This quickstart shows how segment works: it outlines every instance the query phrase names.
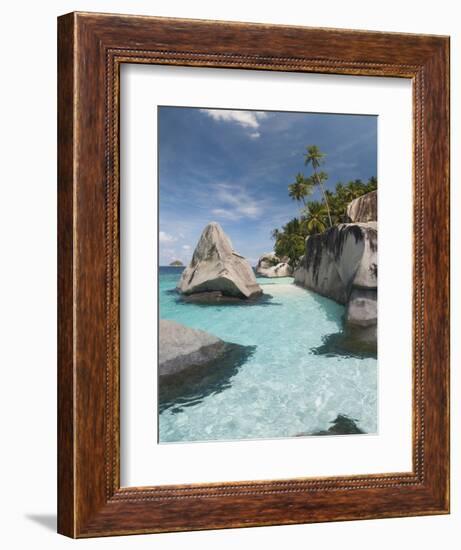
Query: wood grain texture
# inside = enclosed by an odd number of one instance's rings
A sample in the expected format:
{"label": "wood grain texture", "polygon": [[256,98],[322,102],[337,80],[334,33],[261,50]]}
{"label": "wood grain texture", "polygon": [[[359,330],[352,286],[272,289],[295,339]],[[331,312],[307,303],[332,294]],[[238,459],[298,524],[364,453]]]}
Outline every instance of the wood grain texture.
{"label": "wood grain texture", "polygon": [[[449,168],[449,39],[444,37],[112,15],[74,13],[60,17],[58,28],[59,60],[59,162],[58,166],[59,210],[59,339],[58,362],[59,420],[58,531],[76,537],[326,521],[447,513],[449,505]],[[413,430],[413,468],[411,472],[317,479],[311,478],[249,482],[120,488],[119,409],[119,152],[119,64],[138,63],[412,78],[414,93],[414,147]]]}
{"label": "wood grain texture", "polygon": [[58,149],[58,287],[58,458],[58,532],[75,535],[74,478],[75,471],[73,438],[74,434],[74,379],[73,344],[74,338],[73,315],[74,292],[73,285],[73,227],[73,178],[74,156],[73,140],[74,130],[73,119],[75,108],[73,101],[74,77],[73,65],[74,47],[72,18],[61,18],[58,22]]}

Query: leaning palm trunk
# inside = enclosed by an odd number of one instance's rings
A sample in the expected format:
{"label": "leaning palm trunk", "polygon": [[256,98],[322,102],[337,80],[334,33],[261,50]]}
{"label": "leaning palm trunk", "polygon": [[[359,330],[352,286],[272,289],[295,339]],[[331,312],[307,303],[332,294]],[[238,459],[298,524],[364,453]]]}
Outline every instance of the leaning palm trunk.
{"label": "leaning palm trunk", "polygon": [[305,155],[305,164],[311,164],[313,169],[312,181],[317,185],[321,186],[323,196],[328,215],[329,223],[330,227],[332,227],[332,223],[330,210],[323,183],[325,181],[328,179],[328,175],[323,172],[316,172],[323,162],[322,160],[325,154],[321,152],[317,146],[312,145],[307,148],[307,152]]}
{"label": "leaning palm trunk", "polygon": [[321,184],[321,187],[324,200],[327,210],[328,217],[329,221],[329,226],[332,227],[332,222],[331,218],[329,205],[327,199],[324,188],[323,184]]}
{"label": "leaning palm trunk", "polygon": [[321,188],[325,205],[326,206],[329,222],[329,226],[332,227],[332,223],[330,210],[323,183],[321,178],[321,174],[318,174],[316,170],[317,167],[314,167],[314,180]]}
{"label": "leaning palm trunk", "polygon": [[303,213],[306,207],[307,206],[306,201],[304,197],[302,197],[302,202],[303,206],[300,207],[299,212],[299,220],[300,224],[302,223],[302,219]]}

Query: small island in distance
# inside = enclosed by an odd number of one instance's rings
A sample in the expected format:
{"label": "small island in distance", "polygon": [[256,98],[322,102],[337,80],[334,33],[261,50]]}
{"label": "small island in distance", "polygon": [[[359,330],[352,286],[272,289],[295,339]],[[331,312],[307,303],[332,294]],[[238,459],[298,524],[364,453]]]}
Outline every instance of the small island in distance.
{"label": "small island in distance", "polygon": [[157,357],[153,364],[157,378],[157,444],[162,444],[378,434],[378,238],[377,117],[373,115],[164,107],[158,109],[158,268],[156,281],[158,302]]}

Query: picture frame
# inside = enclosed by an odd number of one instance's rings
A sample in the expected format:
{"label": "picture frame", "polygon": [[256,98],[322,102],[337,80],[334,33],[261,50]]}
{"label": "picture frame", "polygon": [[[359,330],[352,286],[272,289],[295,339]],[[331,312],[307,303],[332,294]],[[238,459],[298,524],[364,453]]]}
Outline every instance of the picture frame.
{"label": "picture frame", "polygon": [[[449,513],[449,37],[133,16],[74,12],[58,18],[58,532],[74,538],[130,534],[441,514]],[[141,487],[120,486],[120,191],[120,68],[123,63],[365,76],[411,78],[413,90],[413,422],[413,471],[321,478],[304,478]]]}

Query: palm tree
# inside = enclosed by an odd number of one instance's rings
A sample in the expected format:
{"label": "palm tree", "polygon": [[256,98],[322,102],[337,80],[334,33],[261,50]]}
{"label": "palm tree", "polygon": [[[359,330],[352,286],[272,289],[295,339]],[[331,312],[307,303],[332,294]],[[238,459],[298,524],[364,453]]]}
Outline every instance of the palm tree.
{"label": "palm tree", "polygon": [[313,169],[314,173],[311,177],[312,184],[316,186],[320,186],[321,188],[324,200],[327,210],[330,228],[332,225],[330,210],[325,192],[324,185],[329,176],[324,172],[319,172],[317,171],[323,163],[323,159],[325,156],[316,145],[311,145],[306,148],[307,152],[305,154],[305,165],[311,165]]}
{"label": "palm tree", "polygon": [[366,188],[367,192],[373,191],[377,189],[377,178],[373,176],[371,177],[370,177],[366,185]]}
{"label": "palm tree", "polygon": [[301,235],[293,233],[287,233],[281,235],[277,241],[275,245],[275,252],[278,257],[288,256],[290,265],[295,266],[299,258],[304,252],[304,239]]}
{"label": "palm tree", "polygon": [[305,217],[303,224],[307,230],[309,234],[321,233],[325,231],[327,227],[326,218],[327,220],[327,211],[325,207],[321,202],[315,201],[310,201],[304,211]]}
{"label": "palm tree", "polygon": [[294,200],[298,202],[302,202],[305,207],[306,205],[306,197],[312,194],[312,186],[309,181],[308,182],[300,172],[296,176],[295,182],[288,186],[289,196]]}
{"label": "palm tree", "polygon": [[280,230],[277,228],[276,228],[271,231],[271,238],[276,241],[278,241],[277,240],[281,234]]}
{"label": "palm tree", "polygon": [[355,179],[357,180],[350,181],[347,185],[346,187],[349,194],[350,201],[364,194],[365,190],[365,187],[363,183],[360,179]]}
{"label": "palm tree", "polygon": [[293,235],[299,234],[300,233],[301,223],[299,219],[295,217],[294,217],[285,224],[282,229],[284,234]]}

